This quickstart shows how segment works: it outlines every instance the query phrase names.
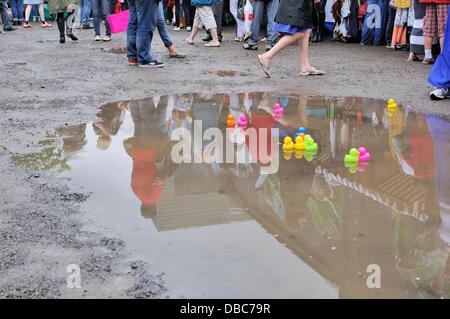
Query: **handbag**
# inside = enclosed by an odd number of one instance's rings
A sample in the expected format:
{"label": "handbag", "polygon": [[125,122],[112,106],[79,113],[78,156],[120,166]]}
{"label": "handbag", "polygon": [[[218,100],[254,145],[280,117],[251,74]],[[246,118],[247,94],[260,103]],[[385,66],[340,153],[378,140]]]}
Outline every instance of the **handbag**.
{"label": "handbag", "polygon": [[127,30],[128,26],[128,21],[130,13],[129,9],[124,11],[121,11],[117,13],[113,14],[112,14],[107,17],[111,32],[112,33],[114,34],[123,32]]}

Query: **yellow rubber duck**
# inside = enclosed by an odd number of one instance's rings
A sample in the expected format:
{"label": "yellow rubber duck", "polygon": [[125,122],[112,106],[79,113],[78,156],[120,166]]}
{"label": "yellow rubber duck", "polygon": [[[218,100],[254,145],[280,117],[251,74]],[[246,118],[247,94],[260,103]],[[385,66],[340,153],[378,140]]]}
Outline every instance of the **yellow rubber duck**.
{"label": "yellow rubber duck", "polygon": [[299,135],[300,136],[297,136],[295,140],[295,144],[294,146],[295,150],[303,150],[305,149],[305,145],[304,141],[303,136]]}
{"label": "yellow rubber duck", "polygon": [[284,142],[282,148],[284,150],[293,150],[295,145],[292,141],[291,137],[288,136],[284,138]]}

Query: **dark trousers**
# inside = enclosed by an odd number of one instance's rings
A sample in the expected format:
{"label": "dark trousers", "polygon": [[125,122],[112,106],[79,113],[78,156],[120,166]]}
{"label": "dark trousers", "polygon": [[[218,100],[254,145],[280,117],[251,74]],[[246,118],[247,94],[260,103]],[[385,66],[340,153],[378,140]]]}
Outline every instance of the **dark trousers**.
{"label": "dark trousers", "polygon": [[11,21],[8,14],[6,1],[4,0],[0,0],[0,13],[3,23],[3,27],[6,28],[10,28],[11,26]]}
{"label": "dark trousers", "polygon": [[387,13],[387,17],[386,36],[385,34],[387,44],[391,45],[393,32],[395,17],[396,13],[396,9],[390,6],[388,6]]}
{"label": "dark trousers", "polygon": [[223,1],[212,6],[212,9],[217,26],[217,31],[218,35],[221,35],[222,33],[222,25],[223,7]]}

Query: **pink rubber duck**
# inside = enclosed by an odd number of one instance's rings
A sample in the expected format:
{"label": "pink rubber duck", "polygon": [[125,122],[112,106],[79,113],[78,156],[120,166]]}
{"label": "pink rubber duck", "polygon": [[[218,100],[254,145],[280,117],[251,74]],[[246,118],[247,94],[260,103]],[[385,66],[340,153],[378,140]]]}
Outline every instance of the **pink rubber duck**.
{"label": "pink rubber duck", "polygon": [[243,114],[239,117],[238,122],[238,126],[241,128],[245,129],[247,126],[247,119],[245,114]]}
{"label": "pink rubber duck", "polygon": [[362,162],[367,162],[371,160],[371,156],[369,152],[363,147],[361,147],[358,149],[359,153],[359,161]]}

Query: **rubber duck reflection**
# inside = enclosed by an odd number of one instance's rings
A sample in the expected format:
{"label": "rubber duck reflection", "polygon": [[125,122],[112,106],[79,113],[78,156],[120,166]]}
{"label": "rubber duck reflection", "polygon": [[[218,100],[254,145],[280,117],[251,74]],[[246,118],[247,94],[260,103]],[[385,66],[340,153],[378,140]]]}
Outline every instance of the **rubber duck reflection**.
{"label": "rubber duck reflection", "polygon": [[151,100],[144,100],[146,101],[131,102],[130,107],[131,116],[134,123],[134,136],[125,140],[123,143],[126,151],[133,161],[133,165],[131,179],[131,187],[134,193],[141,203],[141,215],[147,219],[154,217],[157,213],[156,204],[162,195],[165,180],[175,172],[177,165],[172,162],[170,156],[172,143],[169,140],[161,128],[160,119],[163,115],[162,108],[155,109]]}

